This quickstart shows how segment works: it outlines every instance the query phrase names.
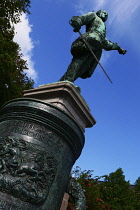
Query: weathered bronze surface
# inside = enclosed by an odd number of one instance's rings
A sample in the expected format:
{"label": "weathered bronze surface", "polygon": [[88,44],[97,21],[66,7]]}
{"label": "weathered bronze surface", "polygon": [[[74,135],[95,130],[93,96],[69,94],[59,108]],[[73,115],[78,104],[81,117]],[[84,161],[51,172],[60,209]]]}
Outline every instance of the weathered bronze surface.
{"label": "weathered bronze surface", "polygon": [[76,210],[86,210],[86,199],[84,193],[84,192],[81,185],[77,182],[76,182],[75,178],[71,177],[69,181],[68,187],[67,189],[67,193],[73,197],[75,204],[75,206]]}
{"label": "weathered bronze surface", "polygon": [[[70,25],[74,28],[74,32],[78,32],[80,30],[81,26],[86,25],[86,33],[83,34],[83,36],[86,41],[94,53],[98,60],[100,60],[102,52],[102,48],[108,51],[111,50],[118,50],[119,53],[124,55],[126,52],[126,50],[124,50],[116,43],[114,43],[106,39],[106,27],[104,23],[107,20],[108,16],[107,12],[104,10],[100,10],[96,13],[92,12],[90,12],[84,15],[78,16],[73,16],[71,20],[70,21]],[[67,80],[73,82],[79,77],[84,79],[87,78],[91,77],[97,65],[97,62],[86,45],[81,36],[72,43],[71,49],[71,52],[73,56],[72,62],[70,64],[65,74],[61,77],[60,81],[65,81]]]}
{"label": "weathered bronze surface", "polygon": [[0,111],[0,208],[7,210],[13,209],[32,210],[59,210],[61,205],[62,199],[67,186],[71,169],[74,163],[79,156],[84,145],[84,136],[82,130],[72,118],[55,106],[48,103],[45,103],[38,100],[24,98],[20,99],[14,100],[6,104]]}

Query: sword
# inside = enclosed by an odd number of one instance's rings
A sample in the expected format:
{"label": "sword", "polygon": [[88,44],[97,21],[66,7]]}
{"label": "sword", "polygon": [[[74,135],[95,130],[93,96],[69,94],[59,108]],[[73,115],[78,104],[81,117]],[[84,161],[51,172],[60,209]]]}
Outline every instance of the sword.
{"label": "sword", "polygon": [[80,31],[78,31],[78,32],[86,45],[90,51],[97,62],[100,66],[103,71],[111,83],[114,83],[112,81],[106,72],[98,59],[95,54],[92,50],[87,42]]}

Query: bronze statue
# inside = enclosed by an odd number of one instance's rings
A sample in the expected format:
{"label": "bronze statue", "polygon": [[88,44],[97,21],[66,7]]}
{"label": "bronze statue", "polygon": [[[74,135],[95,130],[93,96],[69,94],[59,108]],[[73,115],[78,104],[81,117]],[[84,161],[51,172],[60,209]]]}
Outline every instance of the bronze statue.
{"label": "bronze statue", "polygon": [[[73,57],[72,61],[68,67],[67,72],[63,75],[59,81],[68,81],[73,82],[79,77],[83,79],[90,78],[93,73],[96,67],[99,62],[96,62],[100,60],[102,52],[102,48],[108,51],[111,50],[118,50],[119,53],[124,55],[127,51],[123,49],[116,43],[114,43],[106,39],[106,27],[104,23],[107,19],[108,17],[108,13],[104,10],[100,10],[96,12],[98,13],[90,12],[84,15],[78,16],[73,16],[71,20],[70,21],[70,25],[74,28],[73,32],[79,32],[81,26],[85,25],[86,27],[86,34],[85,32],[81,38],[81,36],[78,38],[72,43],[71,50]],[[93,58],[93,54],[94,54],[97,59]],[[88,43],[88,47],[86,43],[86,41]],[[93,53],[90,52],[92,51]]]}
{"label": "bronze statue", "polygon": [[68,184],[67,190],[66,192],[74,199],[75,209],[76,210],[86,210],[86,198],[84,193],[84,189],[83,191],[81,184],[80,186],[80,183],[76,182],[75,178],[71,177]]}

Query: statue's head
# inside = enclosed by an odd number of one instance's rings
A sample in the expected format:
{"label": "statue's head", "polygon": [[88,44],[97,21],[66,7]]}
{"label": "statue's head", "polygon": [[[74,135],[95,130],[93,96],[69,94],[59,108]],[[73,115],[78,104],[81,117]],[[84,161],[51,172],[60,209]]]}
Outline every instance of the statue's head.
{"label": "statue's head", "polygon": [[101,18],[104,23],[106,21],[108,17],[108,13],[104,10],[100,10],[96,12],[96,15]]}

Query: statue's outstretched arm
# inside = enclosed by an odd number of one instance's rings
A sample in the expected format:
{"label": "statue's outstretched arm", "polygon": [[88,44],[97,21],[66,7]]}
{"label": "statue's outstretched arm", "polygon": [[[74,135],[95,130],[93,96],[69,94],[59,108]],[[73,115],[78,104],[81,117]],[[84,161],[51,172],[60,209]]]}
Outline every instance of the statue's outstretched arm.
{"label": "statue's outstretched arm", "polygon": [[94,12],[90,12],[84,15],[78,16],[73,16],[71,20],[69,21],[70,25],[74,28],[74,32],[78,32],[80,30],[81,26],[86,25],[90,23],[95,19],[96,15]]}
{"label": "statue's outstretched arm", "polygon": [[117,43],[114,43],[106,39],[102,42],[102,48],[108,51],[113,50],[118,50],[119,54],[124,54],[122,55],[126,54],[127,50],[122,49]]}

